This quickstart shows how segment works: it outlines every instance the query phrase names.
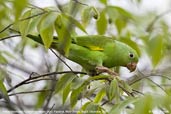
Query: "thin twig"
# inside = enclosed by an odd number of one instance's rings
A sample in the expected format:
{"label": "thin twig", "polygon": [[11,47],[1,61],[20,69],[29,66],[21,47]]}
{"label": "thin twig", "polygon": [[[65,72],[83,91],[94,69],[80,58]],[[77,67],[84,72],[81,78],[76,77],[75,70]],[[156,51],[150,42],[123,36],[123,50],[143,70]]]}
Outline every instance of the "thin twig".
{"label": "thin twig", "polygon": [[16,33],[21,34],[19,31],[12,28],[9,28],[9,30]]}
{"label": "thin twig", "polygon": [[75,2],[82,5],[88,6],[88,5],[77,0],[72,0]]}
{"label": "thin twig", "polygon": [[37,75],[41,75],[35,72],[33,72],[28,76],[31,77]]}
{"label": "thin twig", "polygon": [[44,14],[48,12],[46,11],[39,13],[25,18],[20,19],[20,21],[22,21],[30,19]]}
{"label": "thin twig", "polygon": [[0,31],[0,34],[9,28],[14,24],[12,23],[10,24]]}
{"label": "thin twig", "polygon": [[56,57],[61,61],[73,72],[72,68],[62,59],[57,55],[55,51],[52,51],[54,50],[50,48],[51,52],[54,54],[55,54]]}
{"label": "thin twig", "polygon": [[9,36],[1,38],[0,37],[0,41],[6,40],[7,39],[11,39],[12,38],[22,36],[20,35],[11,35],[13,36]]}
{"label": "thin twig", "polygon": [[130,96],[134,97],[133,93],[132,93],[128,91],[123,87],[120,85],[119,84],[119,88],[120,88],[129,96]]}
{"label": "thin twig", "polygon": [[[51,87],[50,88],[54,91],[49,92],[49,93],[46,99],[46,103],[43,107],[43,109],[45,112],[48,108],[51,100],[54,94],[55,89],[57,82],[58,81],[54,81],[52,80],[50,84]],[[59,58],[56,66],[56,71],[59,71],[60,64],[61,62]],[[52,79],[57,80],[56,76],[52,76],[51,80]]]}
{"label": "thin twig", "polygon": [[142,95],[143,95],[145,94],[137,90],[133,89],[132,90],[132,91],[138,93]]}
{"label": "thin twig", "polygon": [[171,78],[163,75],[157,74],[153,74],[145,75],[141,72],[139,71],[137,72],[141,75],[136,79],[135,80],[133,79],[132,81],[128,81],[128,84],[131,85],[143,79],[145,79],[151,77],[158,77],[165,78],[169,80],[171,80]]}
{"label": "thin twig", "polygon": [[28,4],[34,8],[40,9],[40,10],[44,11],[46,10],[33,4],[30,3]]}
{"label": "thin twig", "polygon": [[47,113],[47,114],[51,114],[50,113],[53,109],[55,105],[54,103],[53,105]]}
{"label": "thin twig", "polygon": [[165,114],[170,114],[169,111],[160,106],[159,109]]}
{"label": "thin twig", "polygon": [[110,102],[108,101],[110,100],[108,100],[104,101],[101,105],[102,106]]}
{"label": "thin twig", "polygon": [[29,94],[33,93],[42,92],[53,91],[50,89],[47,89],[43,90],[38,90],[32,91],[20,92],[9,94],[8,95],[8,96],[12,96],[22,94]]}
{"label": "thin twig", "polygon": [[150,81],[162,90],[167,94],[167,93],[164,88],[163,88],[158,84],[149,78],[146,78]]}
{"label": "thin twig", "polygon": [[24,80],[21,82],[17,84],[11,88],[7,91],[8,93],[21,86],[25,84],[27,84],[28,80],[29,81],[43,77],[48,76],[59,74],[71,73],[78,74],[88,74],[84,72],[74,71],[63,71],[61,72],[53,72],[40,75],[32,77],[27,78],[29,79]]}
{"label": "thin twig", "polygon": [[35,82],[47,80],[54,81],[58,81],[51,78],[40,78],[42,79],[38,79],[31,81],[26,82],[25,84],[34,83]]}

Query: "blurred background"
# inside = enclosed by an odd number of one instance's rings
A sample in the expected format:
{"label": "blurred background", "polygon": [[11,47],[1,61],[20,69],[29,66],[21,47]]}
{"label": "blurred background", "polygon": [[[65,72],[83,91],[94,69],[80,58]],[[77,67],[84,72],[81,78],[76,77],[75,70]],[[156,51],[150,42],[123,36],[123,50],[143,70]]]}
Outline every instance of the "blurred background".
{"label": "blurred background", "polygon": [[[165,95],[171,95],[171,52],[171,8],[171,0],[70,0],[27,0],[20,1],[18,0],[1,0],[0,3],[0,78],[6,89],[9,97],[13,106],[7,106],[7,103],[1,99],[0,104],[0,110],[4,111],[7,110],[21,110],[23,114],[25,110],[49,110],[52,108],[56,110],[62,110],[69,109],[69,100],[62,106],[62,93],[55,94],[51,91],[55,85],[54,80],[57,82],[58,78],[53,78],[53,74],[49,80],[43,79],[39,81],[31,82],[18,87],[14,90],[8,91],[12,88],[24,80],[28,79],[31,73],[33,77],[39,74],[43,74],[58,71],[66,71],[70,70],[52,51],[45,49],[42,45],[38,44],[31,40],[22,38],[16,34],[13,30],[17,30],[17,23],[24,13],[26,11],[30,8],[41,9],[46,9],[54,7],[58,10],[62,7],[64,12],[70,9],[74,10],[75,9],[69,5],[74,3],[77,7],[76,11],[72,14],[75,19],[83,25],[89,35],[99,34],[113,37],[115,39],[126,43],[132,47],[138,52],[140,59],[136,71],[131,73],[125,68],[119,68],[120,78],[126,82],[132,88],[143,94],[155,94],[164,96],[163,99],[170,100],[170,98],[166,99]],[[58,54],[74,71],[82,71],[81,66],[71,61],[66,59]],[[91,6],[96,9],[99,15],[98,19],[93,15],[88,14],[90,5]],[[169,107],[165,113],[165,108],[152,110],[154,114],[165,114],[171,107]],[[76,104],[76,111],[88,100],[85,97]],[[85,33],[76,28],[74,32],[78,35],[85,35]],[[111,110],[111,106],[110,104],[104,107],[107,110]],[[126,111],[121,112],[124,114],[130,113]],[[95,82],[94,85],[99,85],[99,82]],[[0,83],[1,90],[4,86]],[[32,33],[36,33],[38,31],[32,31]],[[171,102],[163,104],[167,105]],[[137,112],[135,108],[133,112]],[[142,106],[137,105],[143,109]]]}

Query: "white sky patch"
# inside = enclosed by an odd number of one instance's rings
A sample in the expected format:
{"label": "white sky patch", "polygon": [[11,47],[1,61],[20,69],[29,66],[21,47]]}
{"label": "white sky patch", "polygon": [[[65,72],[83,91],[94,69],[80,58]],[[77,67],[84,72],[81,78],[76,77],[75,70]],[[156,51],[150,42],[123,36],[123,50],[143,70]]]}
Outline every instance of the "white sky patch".
{"label": "white sky patch", "polygon": [[[51,7],[56,6],[56,4],[55,0],[32,0],[29,2],[37,6],[42,7],[50,7],[53,6]],[[69,0],[57,0],[58,3],[62,5],[63,4],[68,3]]]}

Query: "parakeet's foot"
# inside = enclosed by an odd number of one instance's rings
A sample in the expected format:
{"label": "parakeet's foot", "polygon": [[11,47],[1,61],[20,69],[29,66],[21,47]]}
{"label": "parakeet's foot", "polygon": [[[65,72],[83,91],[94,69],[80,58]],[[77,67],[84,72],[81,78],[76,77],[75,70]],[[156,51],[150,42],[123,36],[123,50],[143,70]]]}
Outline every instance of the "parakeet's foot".
{"label": "parakeet's foot", "polygon": [[102,66],[97,66],[96,69],[98,71],[101,73],[104,73],[105,72],[109,74],[114,76],[118,76],[118,73],[115,72],[106,67]]}

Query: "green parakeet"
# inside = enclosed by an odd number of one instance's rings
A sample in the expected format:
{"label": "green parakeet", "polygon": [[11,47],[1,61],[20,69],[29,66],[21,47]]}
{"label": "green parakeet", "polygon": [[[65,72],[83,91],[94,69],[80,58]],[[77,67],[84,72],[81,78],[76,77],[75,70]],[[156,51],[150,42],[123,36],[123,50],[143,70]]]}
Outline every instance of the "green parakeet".
{"label": "green parakeet", "polygon": [[[90,36],[78,36],[73,38],[69,49],[69,53],[65,57],[79,64],[86,70],[91,73],[96,71],[96,67],[103,66],[109,68],[111,68],[117,66],[123,66],[128,68],[131,72],[135,70],[138,60],[138,55],[136,51],[132,48],[129,46],[123,43],[112,39],[112,38],[104,36],[96,35],[92,35]],[[59,48],[59,44],[58,40],[54,38],[54,40],[51,46],[51,48],[55,49],[56,50],[60,53],[63,54],[60,50]],[[40,43],[43,44],[40,36],[27,35],[27,36],[35,41]]]}

